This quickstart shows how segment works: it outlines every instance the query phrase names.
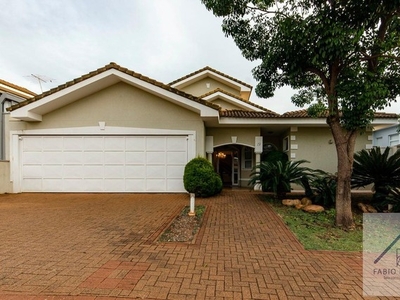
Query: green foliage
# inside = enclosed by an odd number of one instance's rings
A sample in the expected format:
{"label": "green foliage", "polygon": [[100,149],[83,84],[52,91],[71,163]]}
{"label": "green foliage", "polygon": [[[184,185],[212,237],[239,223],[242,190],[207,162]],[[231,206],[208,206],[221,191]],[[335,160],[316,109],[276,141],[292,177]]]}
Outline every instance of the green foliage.
{"label": "green foliage", "polygon": [[281,151],[275,150],[271,151],[270,151],[265,154],[262,155],[262,161],[272,162],[277,161],[283,161],[281,162],[287,161],[289,160],[287,154]]}
{"label": "green foliage", "polygon": [[248,185],[256,186],[254,185],[260,184],[263,191],[268,191],[272,192],[281,200],[286,194],[286,193],[291,191],[291,183],[302,185],[302,181],[301,180],[303,176],[307,176],[312,172],[309,168],[300,166],[300,165],[309,161],[304,160],[294,161],[282,161],[278,160],[276,161],[262,162],[258,165],[255,168],[251,174],[251,179]]}
{"label": "green foliage", "polygon": [[333,208],[317,214],[312,214],[289,207],[283,206],[282,204],[275,201],[271,201],[269,202],[275,211],[281,216],[283,220],[307,250],[324,250],[347,251],[361,251],[362,249],[363,233],[361,223],[362,225],[362,215],[355,215],[355,220],[356,226],[354,230],[348,231],[335,227],[335,218],[336,212]]}
{"label": "green foliage", "polygon": [[336,176],[333,175],[320,170],[316,170],[313,176],[309,177],[310,179],[309,183],[311,188],[312,194],[311,198],[314,204],[321,205],[325,207],[333,207],[334,205],[336,196],[337,180]]}
{"label": "green foliage", "polygon": [[395,189],[400,187],[400,151],[398,151],[394,154],[390,156],[390,148],[388,147],[382,152],[379,147],[375,147],[370,150],[362,150],[354,154],[354,160],[352,178],[352,188],[366,187],[368,185],[372,184],[374,193],[372,204],[376,207],[381,210],[389,203],[394,202],[398,199],[398,194]]}
{"label": "green foliage", "polygon": [[206,158],[197,157],[188,162],[185,167],[183,180],[185,189],[190,193],[195,193],[196,196],[203,197],[209,197],[219,193],[222,189],[222,181],[218,174],[216,174],[212,165]]}

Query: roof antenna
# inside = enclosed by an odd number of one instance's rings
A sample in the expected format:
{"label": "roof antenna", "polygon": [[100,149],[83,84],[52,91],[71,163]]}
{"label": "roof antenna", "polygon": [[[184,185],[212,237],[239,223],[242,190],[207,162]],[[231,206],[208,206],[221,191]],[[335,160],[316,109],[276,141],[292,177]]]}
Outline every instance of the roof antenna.
{"label": "roof antenna", "polygon": [[44,76],[32,74],[29,76],[32,77],[38,80],[39,85],[41,90],[41,93],[43,93],[42,85],[42,81],[43,83],[52,82],[52,79],[49,79]]}

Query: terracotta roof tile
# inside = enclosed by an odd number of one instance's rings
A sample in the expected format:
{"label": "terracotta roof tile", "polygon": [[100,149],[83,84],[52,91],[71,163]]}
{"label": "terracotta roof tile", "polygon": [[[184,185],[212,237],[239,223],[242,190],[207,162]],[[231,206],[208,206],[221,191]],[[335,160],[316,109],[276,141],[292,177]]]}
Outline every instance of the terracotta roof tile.
{"label": "terracotta roof tile", "polygon": [[[308,114],[307,109],[302,109],[304,110],[293,111],[287,112],[281,115],[282,118],[313,118]],[[394,113],[376,112],[375,113],[375,118],[398,118],[399,115]],[[323,117],[323,118],[327,117],[327,114]]]}
{"label": "terracotta roof tile", "polygon": [[237,118],[276,118],[280,116],[280,115],[271,111],[258,112],[254,111],[234,110],[221,110],[220,113],[220,117]]}
{"label": "terracotta roof tile", "polygon": [[41,94],[20,103],[12,106],[7,110],[11,111],[31,103],[65,89],[85,80],[95,76],[108,70],[113,69],[120,71],[131,76],[139,79],[164,89],[183,97],[202,104],[217,110],[221,109],[218,105],[210,103],[209,102],[194,96],[181,91],[163,83],[150,78],[145,76],[141,74],[120,66],[117,64],[112,62],[107,65],[80,77],[72,80]]}
{"label": "terracotta roof tile", "polygon": [[210,71],[220,75],[238,83],[252,89],[252,86],[235,78],[223,73],[208,66],[207,66],[203,68],[184,76],[169,83],[169,85],[172,85],[179,82],[198,74],[204,71]]}
{"label": "terracotta roof tile", "polygon": [[257,108],[270,113],[276,113],[250,101],[245,100],[242,98],[236,95],[225,91],[219,88],[216,89],[198,97],[203,98],[213,94],[217,92],[220,92],[224,94],[234,98],[243,102],[247,104],[249,104]]}

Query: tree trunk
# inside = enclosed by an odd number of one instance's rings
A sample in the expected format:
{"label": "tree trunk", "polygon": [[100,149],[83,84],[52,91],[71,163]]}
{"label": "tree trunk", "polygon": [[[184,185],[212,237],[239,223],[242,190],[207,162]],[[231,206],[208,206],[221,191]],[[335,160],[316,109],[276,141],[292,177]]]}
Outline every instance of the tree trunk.
{"label": "tree trunk", "polygon": [[351,204],[351,178],[352,172],[355,143],[357,135],[357,131],[347,132],[340,125],[339,118],[334,118],[328,121],[335,141],[338,163],[337,181],[336,200],[336,226],[349,229],[354,227],[354,223]]}

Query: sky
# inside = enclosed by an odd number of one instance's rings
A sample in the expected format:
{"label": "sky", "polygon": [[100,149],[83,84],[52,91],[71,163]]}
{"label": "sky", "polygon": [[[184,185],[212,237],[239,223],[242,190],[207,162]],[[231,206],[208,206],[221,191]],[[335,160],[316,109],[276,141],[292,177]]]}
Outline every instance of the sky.
{"label": "sky", "polygon": [[[252,75],[252,70],[259,62],[252,62],[244,59],[231,37],[226,37],[221,28],[222,19],[216,17],[204,7],[200,0],[56,0],[0,0],[0,78],[38,93],[45,91],[88,73],[113,62],[161,82],[168,83],[206,66],[210,67],[254,86],[251,101],[278,113],[301,109],[292,104],[290,98],[295,92],[288,87],[277,90],[273,98],[265,99],[258,98],[255,93],[256,82]],[[393,106],[386,111],[393,112],[400,111],[397,107]],[[40,83],[33,75],[40,77],[45,81]]]}

